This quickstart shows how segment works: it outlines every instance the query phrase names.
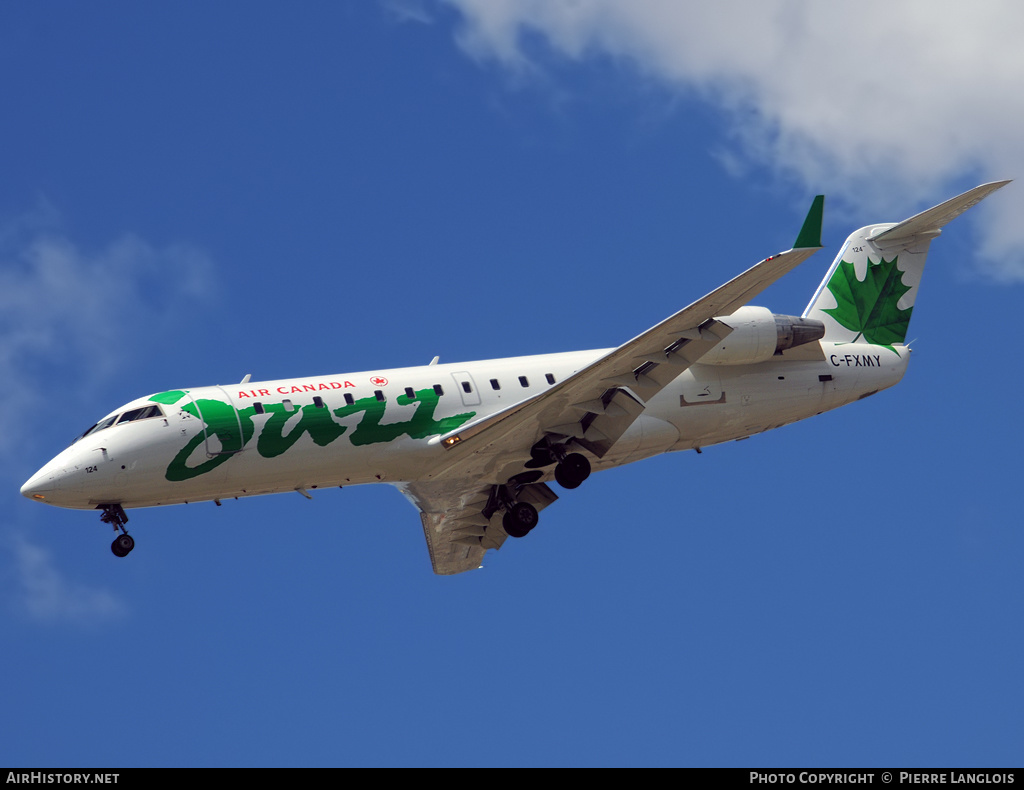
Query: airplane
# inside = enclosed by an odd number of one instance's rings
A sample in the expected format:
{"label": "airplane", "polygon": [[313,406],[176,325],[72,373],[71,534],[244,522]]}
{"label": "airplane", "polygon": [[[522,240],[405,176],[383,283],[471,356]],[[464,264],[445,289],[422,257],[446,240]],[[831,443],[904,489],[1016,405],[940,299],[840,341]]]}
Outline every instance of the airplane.
{"label": "airplane", "polygon": [[801,316],[779,315],[749,301],[820,249],[824,196],[816,196],[792,248],[771,256],[618,348],[444,364],[436,357],[425,366],[256,382],[168,390],[133,400],[106,415],[39,470],[20,489],[28,499],[64,508],[97,509],[116,534],[110,550],[122,558],[134,548],[125,510],[287,492],[311,498],[312,490],[382,482],[396,487],[418,508],[434,573],[448,576],[481,567],[486,551],[500,549],[508,537],[523,538],[537,526],[540,512],[559,497],[548,483],[572,491],[593,473],[671,451],[693,450],[748,437],[860,400],[900,382],[911,356],[906,336],[930,243],[949,222],[1010,181],[983,184],[903,222],[871,224],[850,234]]}

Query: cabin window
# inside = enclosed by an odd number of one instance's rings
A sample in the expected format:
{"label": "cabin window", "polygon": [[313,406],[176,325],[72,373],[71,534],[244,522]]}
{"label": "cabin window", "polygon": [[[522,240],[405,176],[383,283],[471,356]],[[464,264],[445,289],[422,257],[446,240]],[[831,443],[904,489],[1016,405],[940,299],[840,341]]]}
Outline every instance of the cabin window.
{"label": "cabin window", "polygon": [[469,381],[462,381],[461,384],[463,389],[465,393],[472,393],[472,387]]}
{"label": "cabin window", "polygon": [[525,388],[529,386],[528,378],[525,376],[519,376],[519,381],[521,385],[521,386]]}
{"label": "cabin window", "polygon": [[385,399],[384,393],[380,390],[375,390],[374,393],[375,398],[379,401],[384,401]]}
{"label": "cabin window", "polygon": [[435,394],[443,397],[444,393],[442,385],[436,384],[433,387]]}
{"label": "cabin window", "polygon": [[415,393],[412,387],[405,387],[405,396],[411,400],[415,399]]}
{"label": "cabin window", "polygon": [[254,402],[253,406],[255,414],[265,414],[265,408],[261,402]]}
{"label": "cabin window", "polygon": [[350,393],[345,393],[344,397],[346,404],[350,406],[354,404],[354,396]]}
{"label": "cabin window", "polygon": [[549,385],[551,385],[555,384],[555,378],[553,374],[549,373],[548,372],[545,376],[546,380]]}
{"label": "cabin window", "polygon": [[319,396],[315,396],[313,399],[314,407],[321,409],[326,408],[323,399]]}
{"label": "cabin window", "polygon": [[285,399],[281,402],[286,412],[291,412],[295,410],[295,406],[290,399]]}
{"label": "cabin window", "polygon": [[500,385],[498,380],[496,379],[491,379],[490,382],[491,386],[493,390],[500,390]]}

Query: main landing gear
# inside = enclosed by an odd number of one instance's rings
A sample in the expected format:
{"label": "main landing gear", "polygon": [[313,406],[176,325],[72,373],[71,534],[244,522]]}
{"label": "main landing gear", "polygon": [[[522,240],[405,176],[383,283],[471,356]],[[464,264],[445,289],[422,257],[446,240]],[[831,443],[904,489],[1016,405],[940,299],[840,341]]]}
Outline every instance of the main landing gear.
{"label": "main landing gear", "polygon": [[128,518],[123,508],[119,503],[97,506],[102,510],[101,521],[112,525],[115,532],[120,530],[121,534],[117,535],[111,545],[111,552],[118,557],[123,557],[132,551],[135,545],[135,541],[127,532],[125,528]]}
{"label": "main landing gear", "polygon": [[575,489],[587,479],[591,472],[591,466],[589,460],[583,455],[579,453],[571,453],[563,456],[556,465],[554,475],[560,486],[567,489]]}
{"label": "main landing gear", "polygon": [[[537,526],[539,519],[536,507],[529,502],[517,501],[519,488],[540,478],[543,473],[538,470],[518,475],[510,481],[508,486],[498,487],[492,500],[492,509],[503,508],[505,512],[502,519],[502,525],[505,531],[510,537],[519,538],[524,537]],[[567,489],[574,489],[580,486],[591,474],[591,465],[588,459],[580,453],[567,453],[563,444],[548,444],[534,449],[534,460],[525,465],[529,468],[536,468],[555,462],[554,476],[559,485]]]}
{"label": "main landing gear", "polygon": [[481,513],[489,520],[498,510],[503,510],[502,527],[508,536],[518,538],[525,537],[537,524],[539,520],[537,508],[532,504],[519,498],[524,488],[543,476],[541,471],[524,472],[511,479],[506,484],[493,486],[488,503]]}
{"label": "main landing gear", "polygon": [[502,525],[505,531],[510,537],[519,538],[525,537],[537,524],[539,520],[538,512],[534,506],[526,502],[517,502],[507,508],[502,520]]}

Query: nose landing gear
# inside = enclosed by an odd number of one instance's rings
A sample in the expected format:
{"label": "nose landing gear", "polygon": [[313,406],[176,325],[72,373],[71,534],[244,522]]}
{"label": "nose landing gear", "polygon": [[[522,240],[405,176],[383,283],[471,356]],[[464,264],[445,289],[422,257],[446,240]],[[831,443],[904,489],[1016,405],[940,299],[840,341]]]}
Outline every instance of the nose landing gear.
{"label": "nose landing gear", "polygon": [[123,557],[132,551],[135,545],[135,541],[127,532],[125,528],[128,518],[121,504],[109,504],[97,506],[102,510],[101,521],[112,525],[115,532],[120,530],[121,534],[117,535],[111,545],[111,552],[118,557]]}
{"label": "nose landing gear", "polygon": [[117,536],[111,544],[111,549],[114,555],[120,557],[126,556],[134,547],[135,543],[133,538],[125,532]]}

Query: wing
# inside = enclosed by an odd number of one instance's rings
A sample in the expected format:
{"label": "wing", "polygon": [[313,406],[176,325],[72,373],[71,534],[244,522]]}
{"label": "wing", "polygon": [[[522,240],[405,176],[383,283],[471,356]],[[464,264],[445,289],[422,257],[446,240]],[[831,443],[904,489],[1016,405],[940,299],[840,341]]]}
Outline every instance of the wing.
{"label": "wing", "polygon": [[[396,486],[419,510],[433,570],[438,575],[452,575],[480,567],[487,549],[499,549],[508,536],[501,525],[501,513],[495,509],[493,485],[479,485],[467,487],[460,480],[447,483],[403,483]],[[548,486],[542,483],[533,483],[520,488],[518,496],[519,501],[528,501],[539,511],[559,498]]]}
{"label": "wing", "polygon": [[794,248],[763,260],[724,285],[542,393],[435,439],[448,451],[446,459],[427,477],[428,481],[470,477],[500,485],[522,471],[523,460],[531,457],[531,448],[545,437],[572,439],[601,458],[643,411],[645,403],[713,348],[733,330],[717,318],[730,315],[821,248],[820,239],[823,197],[816,197]]}
{"label": "wing", "polygon": [[431,440],[446,449],[445,457],[420,481],[399,488],[419,508],[435,573],[450,574],[478,567],[487,548],[498,548],[506,538],[495,498],[498,488],[514,485],[517,500],[530,501],[539,510],[558,498],[546,484],[533,482],[543,474],[523,472],[544,442],[565,443],[570,439],[602,458],[644,410],[644,404],[712,349],[733,330],[717,318],[730,315],[820,249],[823,196],[816,197],[793,248],[763,260],[724,285],[538,395]]}

